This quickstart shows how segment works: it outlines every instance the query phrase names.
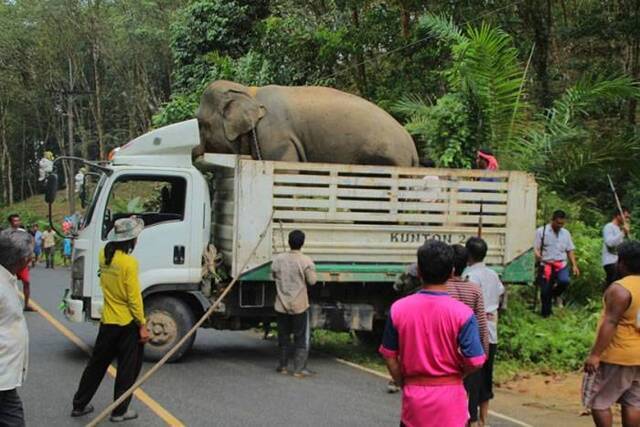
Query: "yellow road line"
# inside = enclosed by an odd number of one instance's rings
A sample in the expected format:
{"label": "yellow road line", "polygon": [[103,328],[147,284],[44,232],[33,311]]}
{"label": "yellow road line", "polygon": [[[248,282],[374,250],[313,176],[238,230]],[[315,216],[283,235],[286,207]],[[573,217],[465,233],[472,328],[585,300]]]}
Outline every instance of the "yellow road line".
{"label": "yellow road line", "polygon": [[[88,354],[91,355],[91,347],[84,342],[80,338],[67,328],[31,298],[30,303],[43,318],[47,321],[64,336]],[[134,392],[134,396],[143,403],[169,426],[176,427],[184,427],[183,423],[140,388]],[[117,370],[111,365],[108,369],[108,374],[115,378]]]}

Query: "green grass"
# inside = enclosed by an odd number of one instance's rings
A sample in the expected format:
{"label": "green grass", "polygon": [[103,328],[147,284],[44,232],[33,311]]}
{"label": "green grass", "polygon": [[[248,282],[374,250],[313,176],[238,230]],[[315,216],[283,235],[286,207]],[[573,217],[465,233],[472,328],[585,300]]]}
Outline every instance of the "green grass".
{"label": "green grass", "polygon": [[[41,229],[48,224],[48,206],[44,200],[44,195],[40,194],[9,206],[4,206],[0,207],[0,223],[4,228],[8,225],[6,222],[8,215],[15,213],[20,215],[24,226],[28,226],[34,223],[38,223]],[[55,226],[60,226],[65,216],[69,214],[66,190],[62,190],[58,192],[55,202],[52,206],[52,215]],[[80,209],[80,201],[76,198],[76,208]]]}

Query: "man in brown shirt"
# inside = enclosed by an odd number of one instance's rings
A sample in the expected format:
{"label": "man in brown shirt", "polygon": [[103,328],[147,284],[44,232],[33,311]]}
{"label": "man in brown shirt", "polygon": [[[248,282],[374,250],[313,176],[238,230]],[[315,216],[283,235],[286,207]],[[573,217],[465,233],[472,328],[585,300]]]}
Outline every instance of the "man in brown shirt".
{"label": "man in brown shirt", "polygon": [[288,355],[291,344],[290,337],[293,333],[295,350],[294,363],[294,377],[301,378],[312,374],[306,368],[309,346],[309,322],[308,313],[309,303],[307,291],[307,285],[314,285],[317,280],[314,262],[308,257],[302,254],[301,249],[305,240],[305,234],[299,230],[294,230],[287,236],[291,251],[279,254],[273,259],[271,269],[276,285],[277,294],[274,308],[277,313],[278,339],[280,354],[277,371],[281,373],[287,373]]}

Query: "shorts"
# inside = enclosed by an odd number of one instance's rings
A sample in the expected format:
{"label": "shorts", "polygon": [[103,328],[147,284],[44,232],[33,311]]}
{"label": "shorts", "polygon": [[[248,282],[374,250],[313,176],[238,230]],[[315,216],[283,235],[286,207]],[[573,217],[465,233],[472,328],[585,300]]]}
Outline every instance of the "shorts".
{"label": "shorts", "polygon": [[624,406],[628,406],[640,409],[640,366],[627,366],[611,364],[601,362],[597,372],[588,381],[586,376],[583,385],[583,404],[590,409],[599,410],[604,410],[608,409],[616,402]]}
{"label": "shorts", "polygon": [[493,389],[493,367],[497,348],[497,344],[489,343],[489,354],[485,363],[481,369],[482,378],[480,386],[480,390],[478,402],[481,403],[491,400],[494,396]]}
{"label": "shorts", "polygon": [[42,252],[42,250],[41,246],[35,246],[34,248],[34,252],[35,256],[40,256]]}

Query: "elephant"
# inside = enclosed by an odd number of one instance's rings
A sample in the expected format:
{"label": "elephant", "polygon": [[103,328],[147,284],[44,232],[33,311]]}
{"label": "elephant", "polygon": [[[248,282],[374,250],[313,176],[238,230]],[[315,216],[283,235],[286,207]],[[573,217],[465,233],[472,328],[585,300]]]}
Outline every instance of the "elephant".
{"label": "elephant", "polygon": [[206,152],[250,155],[255,159],[282,161],[405,166],[418,166],[418,154],[411,136],[391,115],[365,99],[329,87],[305,86],[293,87],[272,85],[260,87],[248,87],[234,82],[219,80],[210,84],[203,93],[197,113],[201,141],[201,145],[194,150],[194,156]]}

